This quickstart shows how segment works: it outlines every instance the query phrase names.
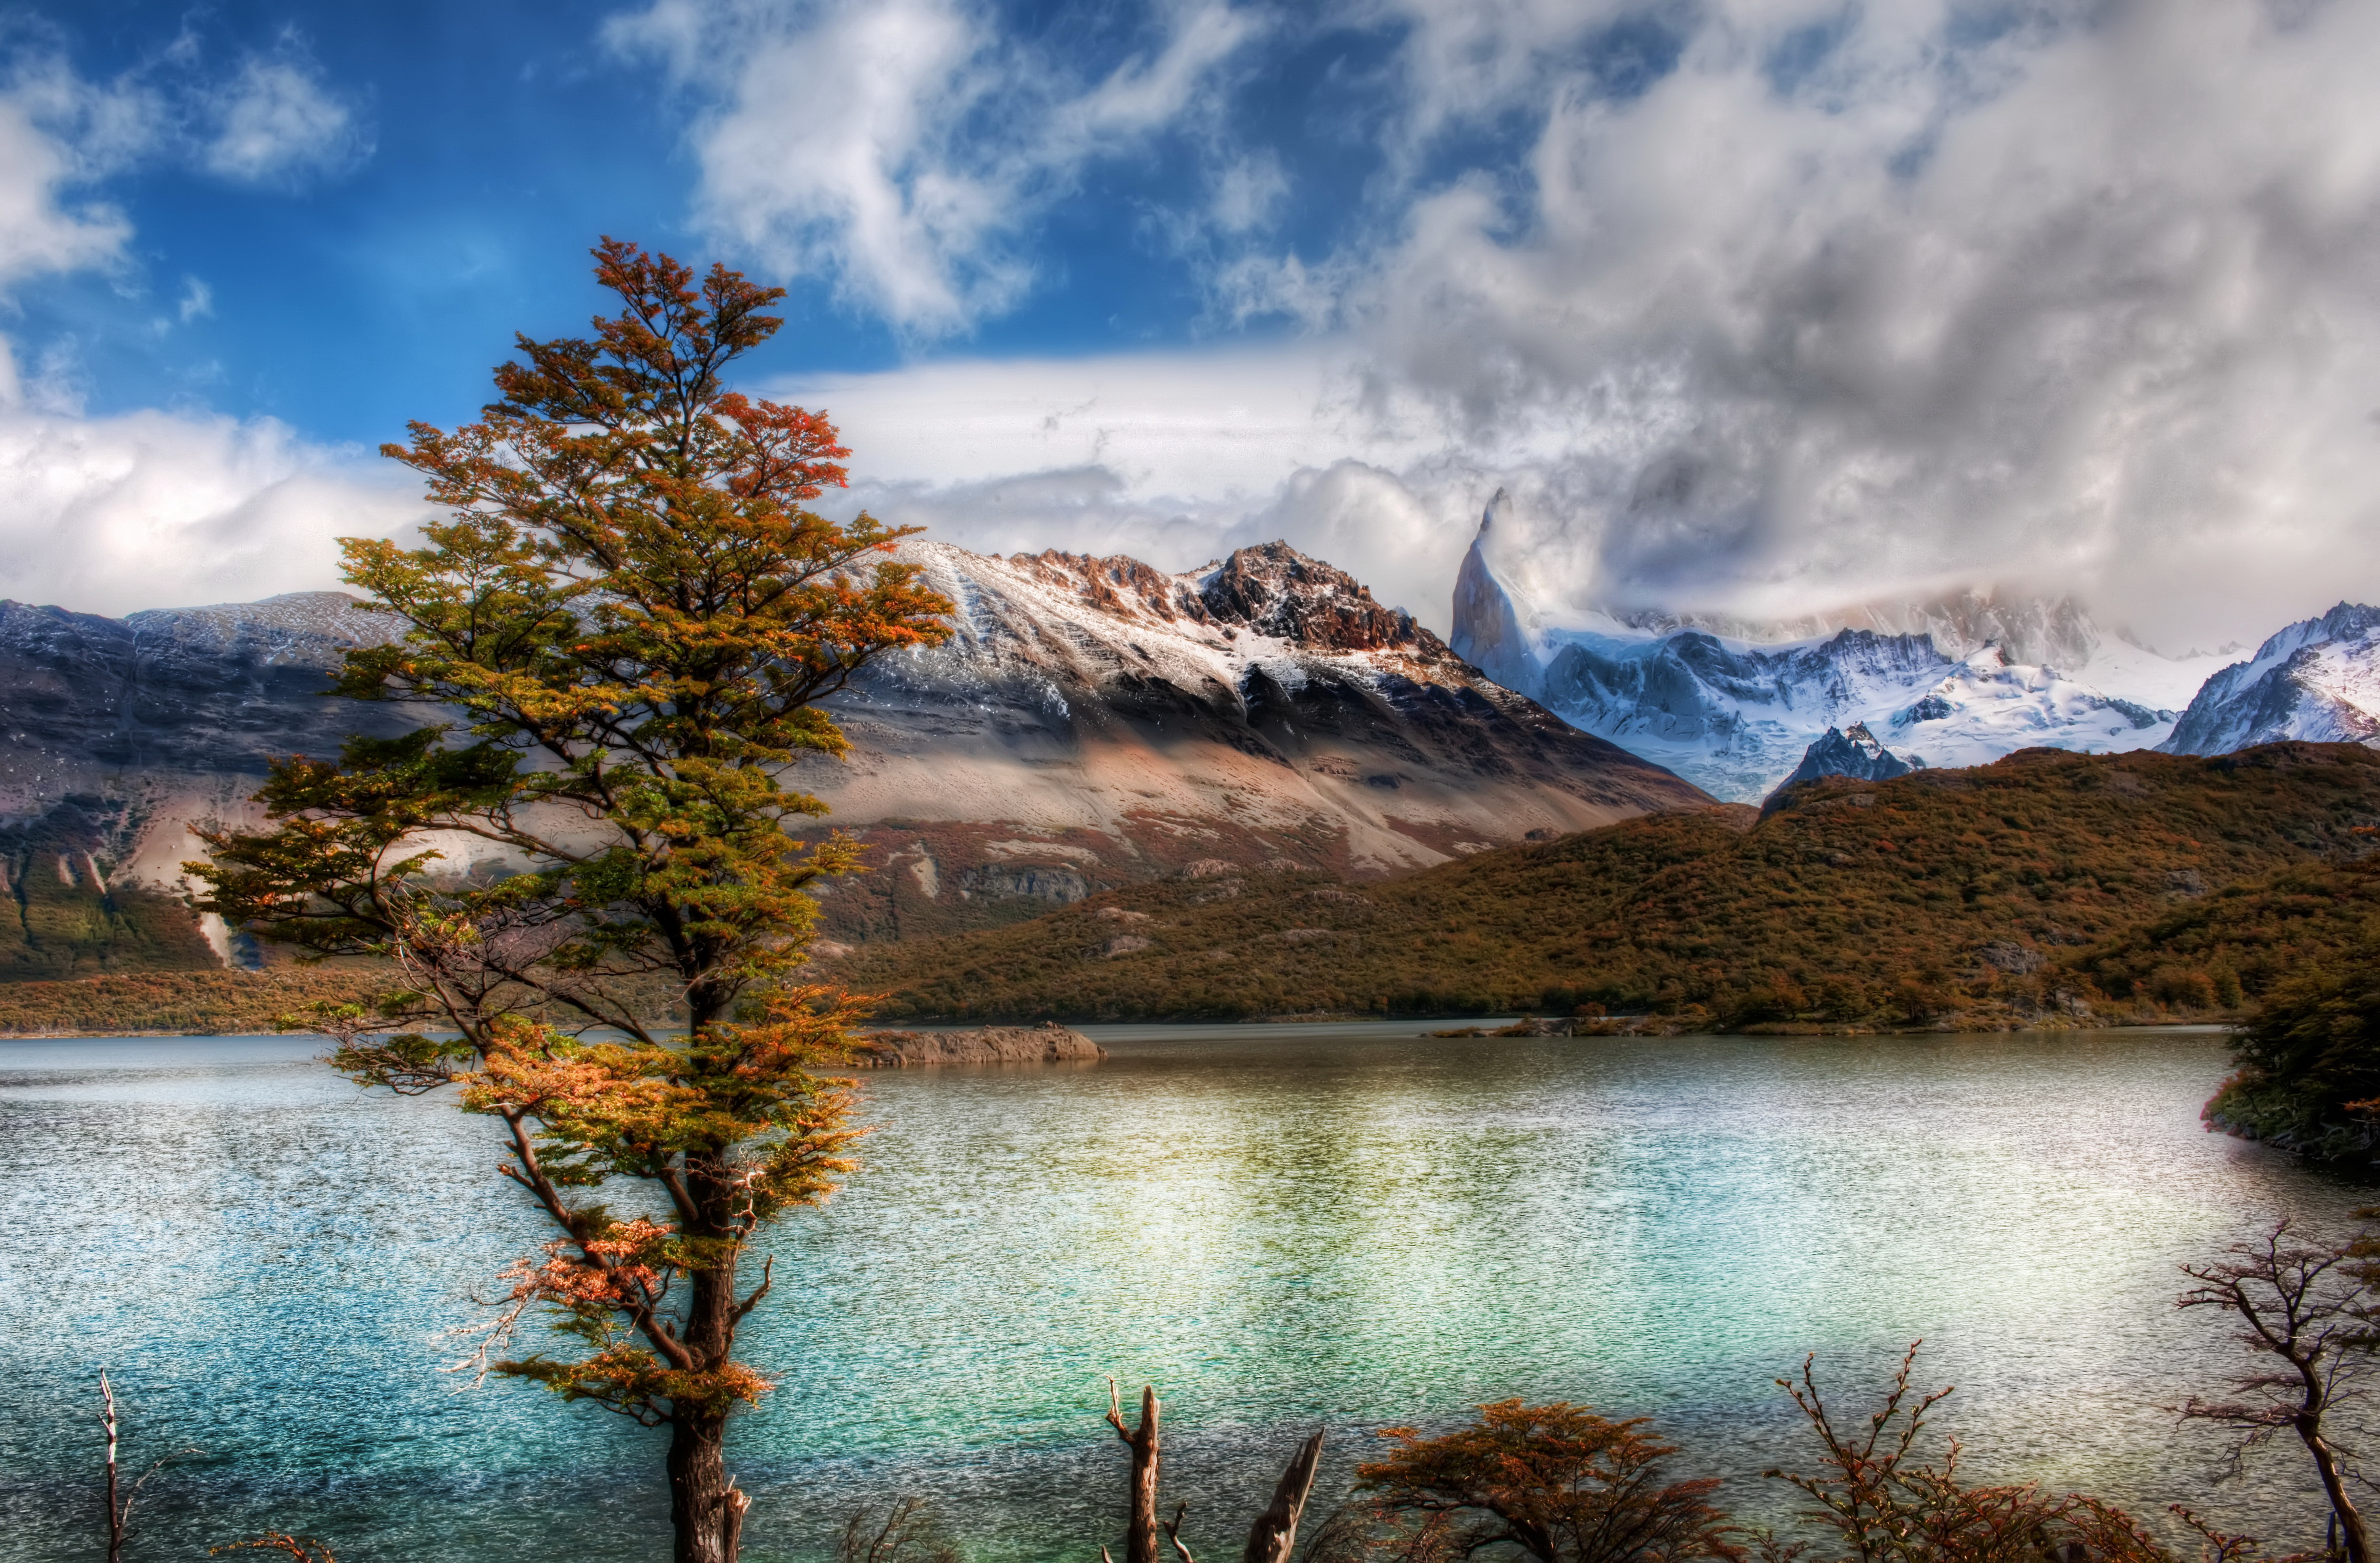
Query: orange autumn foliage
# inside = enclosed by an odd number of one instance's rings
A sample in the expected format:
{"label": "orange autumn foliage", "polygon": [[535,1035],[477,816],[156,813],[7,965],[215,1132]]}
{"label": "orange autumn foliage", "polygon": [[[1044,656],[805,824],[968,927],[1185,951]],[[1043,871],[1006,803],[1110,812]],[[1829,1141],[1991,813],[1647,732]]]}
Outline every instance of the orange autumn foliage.
{"label": "orange autumn foliage", "polygon": [[[296,757],[277,764],[261,794],[270,829],[206,833],[205,909],[310,956],[374,959],[388,977],[369,1002],[322,1007],[308,1023],[338,1038],[337,1063],[358,1081],[409,1093],[461,1085],[464,1107],[501,1121],[511,1156],[502,1171],[536,1200],[559,1236],[506,1275],[515,1288],[484,1348],[540,1310],[581,1353],[479,1362],[672,1432],[669,1463],[679,1563],[732,1563],[746,1504],[723,1472],[726,1416],[767,1390],[767,1376],[734,1356],[738,1326],[771,1289],[739,1283],[741,1262],[769,1222],[831,1193],[855,1139],[848,1087],[811,1072],[839,1057],[858,1010],[843,994],[796,983],[817,917],[811,886],[856,865],[849,841],[787,836],[826,806],[787,783],[798,758],[839,756],[848,746],[819,703],[874,656],[942,640],[950,605],[891,551],[903,533],[866,517],[830,522],[805,503],[844,481],[843,448],[824,414],[749,397],[723,383],[733,362],[778,330],[774,290],[607,238],[595,251],[597,279],[621,305],[585,338],[519,339],[480,420],[450,432],[421,423],[384,453],[419,472],[445,517],[422,526],[423,546],[344,539],[346,580],[407,627],[397,641],[349,653],[336,691],[354,699],[414,702],[452,714],[401,739],[351,739],[336,762]],[[672,1008],[686,1017],[682,1039],[651,1020]],[[460,841],[477,863],[468,874],[447,856]]]}

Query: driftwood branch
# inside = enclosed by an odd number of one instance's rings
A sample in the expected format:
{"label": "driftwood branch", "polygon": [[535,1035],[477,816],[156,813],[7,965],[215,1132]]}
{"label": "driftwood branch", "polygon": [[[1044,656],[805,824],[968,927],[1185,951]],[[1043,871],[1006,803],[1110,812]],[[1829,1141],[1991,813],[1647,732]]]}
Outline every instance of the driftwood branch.
{"label": "driftwood branch", "polygon": [[734,1563],[740,1556],[740,1534],[752,1500],[747,1494],[735,1485],[735,1478],[730,1476],[722,1499],[722,1556],[730,1563]]}
{"label": "driftwood branch", "polygon": [[118,1502],[118,1423],[116,1404],[107,1374],[103,1372],[100,1378],[100,1387],[104,1408],[100,1420],[105,1435],[105,1495],[107,1538],[106,1563],[120,1563],[125,1538],[125,1515]]}
{"label": "driftwood branch", "polygon": [[194,1447],[173,1450],[154,1460],[126,1490],[119,1486],[119,1411],[108,1375],[103,1371],[99,1384],[104,1408],[97,1418],[104,1432],[106,1447],[104,1463],[107,1541],[106,1551],[107,1563],[120,1563],[125,1545],[131,1533],[129,1523],[132,1508],[145,1484],[175,1459],[199,1452]]}
{"label": "driftwood branch", "polygon": [[1184,1563],[1196,1563],[1196,1559],[1180,1538],[1180,1530],[1187,1510],[1187,1506],[1184,1502],[1178,1505],[1175,1516],[1164,1528],[1168,1538]]}
{"label": "driftwood branch", "polygon": [[1316,1481],[1325,1434],[1319,1429],[1294,1452],[1278,1484],[1270,1504],[1253,1524],[1244,1556],[1244,1563],[1290,1563],[1304,1509]]}
{"label": "driftwood branch", "polygon": [[1139,1426],[1132,1429],[1124,1423],[1117,1383],[1110,1376],[1111,1404],[1105,1419],[1132,1453],[1132,1474],[1125,1563],[1159,1563],[1158,1496],[1160,1479],[1160,1404],[1152,1386],[1144,1386]]}

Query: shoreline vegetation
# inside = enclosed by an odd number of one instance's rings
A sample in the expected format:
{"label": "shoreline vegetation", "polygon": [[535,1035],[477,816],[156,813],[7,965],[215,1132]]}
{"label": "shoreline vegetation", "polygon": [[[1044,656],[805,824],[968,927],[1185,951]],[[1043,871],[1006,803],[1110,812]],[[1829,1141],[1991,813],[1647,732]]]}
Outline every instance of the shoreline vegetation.
{"label": "shoreline vegetation", "polygon": [[[1452,1023],[1509,1015],[1584,1035],[1840,1035],[2090,1029],[2180,1023],[2245,1024],[2300,972],[2335,968],[2380,914],[2380,754],[2358,745],[2285,743],[2214,758],[2026,751],[1985,767],[1873,782],[1835,776],[1796,786],[1760,813],[1740,807],[1659,814],[1378,881],[1227,863],[1094,896],[1030,921],[965,934],[831,948],[810,970],[868,1000],[878,1026],[1398,1019]],[[326,1005],[358,1004],[386,981],[377,963],[348,961],[240,971],[159,971],[0,983],[0,1035],[254,1034]],[[640,1011],[666,1018],[676,995],[651,981]]]}
{"label": "shoreline vegetation", "polygon": [[[117,974],[0,985],[0,1041],[327,1035],[305,1024],[279,1025],[282,1020],[304,1020],[313,1005],[358,1003],[385,988],[385,981],[365,973],[283,971]],[[2024,1026],[1916,1025],[1894,1028],[1802,1022],[1766,1023],[1727,1031],[1707,1026],[1691,1030],[1674,1016],[1544,1017],[1518,1008],[1495,1018],[1454,1010],[1387,1014],[1358,1010],[1248,1014],[1219,1020],[1223,1024],[1271,1025],[1411,1021],[1426,1035],[1449,1038],[1575,1035],[1581,1038],[1719,1034],[1791,1037],[1947,1034],[2022,1031],[2232,1028],[2247,1022],[2243,1012],[2175,1012],[2153,1007],[2083,1020],[2050,1015]],[[1146,1023],[1216,1024],[1219,1017],[1135,1017]],[[968,1027],[966,1031],[1028,1031],[1062,1022],[1038,1020],[1032,1025]],[[951,1034],[882,1028],[874,1034],[892,1036]],[[682,1021],[656,1015],[652,1023],[674,1027]],[[87,1025],[59,1023],[74,1017],[89,1017]]]}
{"label": "shoreline vegetation", "polygon": [[2380,754],[2358,745],[2284,743],[2213,758],[2024,751],[1987,766],[1875,782],[1835,776],[1796,786],[1764,812],[1729,808],[1652,815],[1539,844],[1488,851],[1395,879],[1348,883],[1313,873],[1212,865],[1200,873],[1104,893],[1026,922],[969,934],[849,948],[823,967],[892,1023],[1212,1020],[1318,1012],[1391,1018],[1526,1014],[1568,1019],[1593,1032],[1771,1033],[2008,1031],[2245,1019],[2295,971],[2338,956],[2379,910]]}

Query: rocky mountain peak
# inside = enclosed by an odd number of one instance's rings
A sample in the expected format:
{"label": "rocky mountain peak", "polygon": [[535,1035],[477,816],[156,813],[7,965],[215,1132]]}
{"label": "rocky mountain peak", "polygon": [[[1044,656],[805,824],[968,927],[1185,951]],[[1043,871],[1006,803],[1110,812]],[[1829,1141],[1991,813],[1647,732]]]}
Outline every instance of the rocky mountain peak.
{"label": "rocky mountain peak", "polygon": [[1097,556],[1048,550],[1038,555],[1015,554],[1009,560],[1038,580],[1071,593],[1087,606],[1123,618],[1152,618],[1171,624],[1184,621],[1208,623],[1212,617],[1199,594],[1180,577],[1167,574],[1127,556]]}
{"label": "rocky mountain peak", "polygon": [[1366,587],[1344,572],[1279,542],[1239,549],[1201,579],[1198,594],[1216,622],[1241,627],[1318,651],[1351,652],[1394,650],[1433,660],[1447,653],[1443,645],[1406,612],[1378,604]]}
{"label": "rocky mountain peak", "polygon": [[1776,810],[1788,791],[1797,784],[1829,776],[1845,776],[1856,779],[1879,781],[1908,774],[1914,768],[1885,746],[1864,723],[1854,723],[1845,730],[1829,727],[1822,738],[1809,746],[1800,765],[1764,802],[1764,813]]}
{"label": "rocky mountain peak", "polygon": [[2265,641],[2252,659],[2229,665],[2207,679],[2161,749],[2177,754],[2212,754],[2284,739],[2361,742],[2380,747],[2380,608],[2343,601],[2320,617],[2295,623]]}

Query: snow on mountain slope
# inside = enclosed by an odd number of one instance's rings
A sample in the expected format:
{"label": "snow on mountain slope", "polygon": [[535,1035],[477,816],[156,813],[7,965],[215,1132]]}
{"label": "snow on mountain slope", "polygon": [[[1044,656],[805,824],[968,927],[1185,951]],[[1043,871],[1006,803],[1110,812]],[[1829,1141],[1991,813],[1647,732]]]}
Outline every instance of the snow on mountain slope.
{"label": "snow on mountain slope", "polygon": [[[1170,576],[1127,557],[990,556],[913,540],[902,549],[958,607],[950,643],[876,662],[828,703],[854,746],[846,761],[806,761],[788,778],[832,804],[825,826],[860,835],[880,871],[832,887],[827,926],[838,939],[937,931],[1025,915],[1111,885],[1171,873],[1214,876],[1269,863],[1373,874],[1710,800],[1688,784],[1488,682],[1427,631],[1340,571],[1281,545],[1245,550],[1202,570]],[[335,592],[109,618],[0,602],[0,827],[29,829],[69,808],[112,823],[89,849],[109,876],[171,884],[199,847],[185,829],[193,818],[242,819],[270,756],[334,753],[348,732],[401,732],[428,714],[319,697],[346,647],[387,640],[395,623]],[[455,867],[468,867],[489,849],[441,839]]]}
{"label": "snow on mountain slope", "polygon": [[1075,899],[1104,883],[1275,861],[1368,874],[1434,862],[1486,847],[1709,801],[1688,784],[1480,677],[1434,636],[1338,570],[1275,543],[1177,576],[1133,560],[1046,554],[997,558],[935,543],[910,542],[902,550],[958,608],[950,643],[877,662],[829,705],[855,746],[846,763],[806,764],[795,778],[832,804],[836,827],[864,827],[892,870],[839,889],[841,926],[874,936],[971,922],[987,902]]}
{"label": "snow on mountain slope", "polygon": [[1494,564],[1496,507],[1491,505],[1457,578],[1452,646],[1498,682],[1536,699],[1571,722],[1662,763],[1725,800],[1755,800],[1776,788],[1827,730],[1863,723],[1910,761],[1934,766],[1975,765],[2028,746],[2104,752],[2151,747],[2172,733],[2177,704],[2218,658],[2173,661],[2122,641],[2107,641],[2071,600],[2049,603],[1966,592],[1931,603],[1864,605],[1838,614],[1772,624],[1654,614],[1556,616],[1535,606]]}
{"label": "snow on mountain slope", "polygon": [[2323,617],[2292,624],[2266,641],[2250,660],[2230,665],[2206,680],[2161,749],[2177,754],[2216,754],[2277,740],[2350,741],[2380,747],[2380,609],[2342,602]]}

